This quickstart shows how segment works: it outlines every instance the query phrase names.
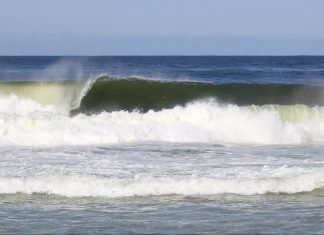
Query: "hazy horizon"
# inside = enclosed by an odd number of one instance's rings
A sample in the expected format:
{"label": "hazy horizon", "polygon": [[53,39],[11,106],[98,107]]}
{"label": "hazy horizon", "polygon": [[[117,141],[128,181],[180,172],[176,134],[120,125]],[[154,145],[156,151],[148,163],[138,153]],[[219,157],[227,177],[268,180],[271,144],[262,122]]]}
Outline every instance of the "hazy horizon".
{"label": "hazy horizon", "polygon": [[2,6],[0,10],[0,55],[324,55],[324,31],[322,26],[324,2],[319,0],[307,0],[268,1],[248,0],[243,2],[218,0],[214,1],[180,0],[176,1],[164,0],[158,0],[154,1],[144,0],[133,1],[125,0],[120,1],[112,0],[79,1],[73,0],[67,2],[60,0],[53,2],[48,1],[32,0],[26,2],[1,0]]}

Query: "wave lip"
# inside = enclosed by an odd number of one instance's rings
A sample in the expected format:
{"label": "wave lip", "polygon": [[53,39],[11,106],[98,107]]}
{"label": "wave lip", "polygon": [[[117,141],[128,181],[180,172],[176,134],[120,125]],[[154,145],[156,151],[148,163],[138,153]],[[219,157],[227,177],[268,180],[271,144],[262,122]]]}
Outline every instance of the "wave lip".
{"label": "wave lip", "polygon": [[283,177],[257,178],[227,178],[189,177],[185,178],[169,177],[159,178],[148,176],[140,176],[129,179],[107,178],[101,178],[93,176],[79,175],[55,175],[39,176],[17,177],[0,177],[0,194],[7,194],[24,193],[29,194],[38,193],[53,194],[70,197],[107,197],[111,198],[122,197],[145,196],[174,195],[209,195],[228,194],[249,195],[275,193],[291,194],[305,192],[310,192],[317,189],[322,189],[324,186],[324,174],[323,170],[318,170],[292,175],[287,174]]}

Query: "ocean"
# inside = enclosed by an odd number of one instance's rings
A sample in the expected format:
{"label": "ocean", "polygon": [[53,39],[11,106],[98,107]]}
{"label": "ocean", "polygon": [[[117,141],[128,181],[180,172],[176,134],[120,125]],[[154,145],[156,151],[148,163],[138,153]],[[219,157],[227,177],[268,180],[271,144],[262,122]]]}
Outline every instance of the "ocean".
{"label": "ocean", "polygon": [[130,56],[84,57],[18,57],[0,57],[0,234],[103,234],[213,234],[217,233],[256,234],[324,234],[324,57],[304,56]]}

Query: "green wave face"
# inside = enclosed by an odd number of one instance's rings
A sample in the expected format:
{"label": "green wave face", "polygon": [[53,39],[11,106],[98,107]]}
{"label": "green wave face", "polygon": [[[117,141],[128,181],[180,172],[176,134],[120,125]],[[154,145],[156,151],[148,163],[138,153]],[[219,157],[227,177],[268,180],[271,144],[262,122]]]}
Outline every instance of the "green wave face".
{"label": "green wave face", "polygon": [[303,85],[275,84],[216,84],[193,82],[158,81],[137,79],[136,78],[128,79],[115,79],[107,77],[100,77],[93,85],[82,99],[79,108],[72,111],[72,113],[78,113],[80,112],[89,114],[104,111],[128,110],[127,111],[137,110],[141,112],[146,112],[150,110],[159,110],[173,107],[177,105],[184,105],[195,100],[213,98],[222,103],[230,103],[242,106],[251,105],[263,105],[272,104],[287,105],[302,104],[312,106],[324,104],[323,87],[315,87]]}
{"label": "green wave face", "polygon": [[146,112],[150,110],[159,110],[173,107],[179,105],[184,105],[189,102],[197,99],[214,97],[215,96],[214,92],[215,86],[210,84],[187,82],[167,82],[136,79],[113,79],[105,77],[97,80],[83,98],[79,108],[73,112],[94,113],[105,111],[127,110],[128,111],[137,110],[141,112]]}

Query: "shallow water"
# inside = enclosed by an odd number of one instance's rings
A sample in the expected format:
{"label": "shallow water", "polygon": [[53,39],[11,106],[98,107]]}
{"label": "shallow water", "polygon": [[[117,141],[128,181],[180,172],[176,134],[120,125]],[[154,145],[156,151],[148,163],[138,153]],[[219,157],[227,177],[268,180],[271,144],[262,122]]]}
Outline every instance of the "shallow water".
{"label": "shallow water", "polygon": [[244,196],[234,195],[202,196],[186,196],[131,197],[114,199],[100,198],[70,198],[46,195],[1,195],[0,233],[23,233],[35,231],[39,233],[87,233],[101,233],[109,231],[111,233],[157,233],[161,234],[188,233],[266,233],[323,234],[323,196],[301,194],[293,196],[283,195]]}
{"label": "shallow water", "polygon": [[45,232],[52,233],[72,233],[81,231],[85,233],[98,233],[106,231],[113,233],[205,233],[219,232],[240,233],[323,233],[323,210],[324,197],[323,189],[324,161],[321,156],[324,146],[255,146],[163,143],[136,143],[130,145],[37,148],[27,147],[2,147],[1,175],[0,232],[5,233]]}

